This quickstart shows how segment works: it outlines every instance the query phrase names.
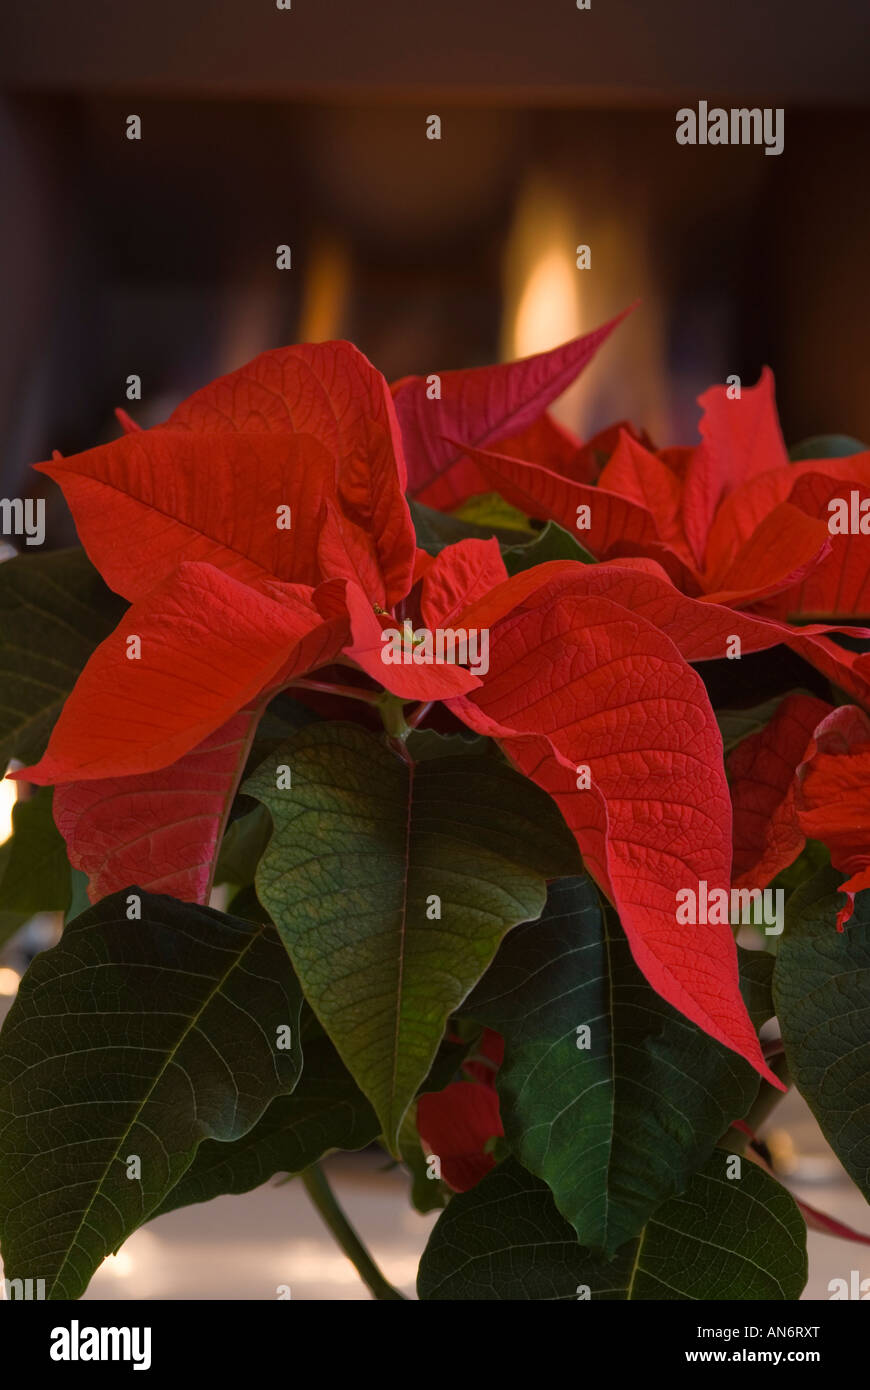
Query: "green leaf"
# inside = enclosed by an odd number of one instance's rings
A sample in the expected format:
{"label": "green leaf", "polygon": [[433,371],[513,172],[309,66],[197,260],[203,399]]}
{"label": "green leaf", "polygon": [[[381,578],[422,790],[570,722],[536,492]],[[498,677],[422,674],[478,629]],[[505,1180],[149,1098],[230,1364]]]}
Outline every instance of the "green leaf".
{"label": "green leaf", "polygon": [[264,805],[256,804],[251,811],[233,821],[227,830],[220,848],[215,873],[215,884],[230,883],[244,888],[253,883],[257,866],[271,834],[271,819]]}
{"label": "green leaf", "polygon": [[79,869],[71,869],[71,887],[70,902],[65,915],[65,925],[90,908],[90,901],[87,890],[88,882],[88,876]]}
{"label": "green leaf", "polygon": [[[16,934],[29,918],[29,914],[13,911],[6,911],[0,910],[0,948]],[[9,839],[0,845],[0,880],[2,880],[11,855],[12,841]]]}
{"label": "green leaf", "polygon": [[0,909],[30,915],[43,911],[67,911],[71,896],[71,873],[65,844],[55,825],[52,814],[52,788],[38,788],[29,799],[16,801],[12,813],[13,830],[8,861],[0,879]]}
{"label": "green leaf", "polygon": [[575,878],[553,884],[542,919],[510,932],[486,975],[462,1007],[463,1014],[500,1032],[505,1038],[505,1057],[496,1079],[505,1134],[520,1162],[549,1185],[561,1213],[572,1223],[581,1243],[609,1255],[639,1232],[662,1200],[681,1191],[735,1119],[744,1117],[758,1093],[758,1076],[748,1064],[686,1020],[652,990],[635,964],[623,932],[612,913],[603,914],[597,893],[588,878]]}
{"label": "green leaf", "polygon": [[780,940],[774,972],[774,1000],[791,1075],[845,1169],[870,1201],[870,891],[856,894],[854,914],[842,933],[836,930],[836,918],[843,899],[836,889],[843,876],[828,866],[796,891],[787,903],[785,932]]}
{"label": "green leaf", "polygon": [[320,721],[320,716],[286,692],[281,692],[269,702],[258,724],[246,766],[245,776],[249,774],[285,740],[297,730]]}
{"label": "green leaf", "polygon": [[[244,922],[216,911],[131,889],[103,900],[70,923],[57,946],[38,955],[26,973],[0,1035],[0,1241],[7,1277],[45,1278],[50,1298],[78,1298],[101,1261],[158,1207],[189,1166],[202,1139],[237,1139],[256,1123],[273,1097],[292,1090],[301,1068],[298,1031],[301,996],[280,941],[272,928]],[[131,893],[141,898],[141,921],[127,918]],[[292,1048],[280,1048],[278,1028],[291,1027]],[[133,1156],[140,1158],[141,1175],[128,1177]]]}
{"label": "green leaf", "polygon": [[[271,834],[271,819],[266,808],[250,797],[240,793],[234,798],[229,822],[219,849],[214,878],[215,884],[226,884],[237,889],[248,889],[253,883],[257,865]],[[318,715],[282,691],[270,702],[259,721],[241,780],[248,776],[288,738],[297,730],[320,721]],[[252,920],[268,920],[268,914],[264,913],[254,895],[243,900],[256,910]],[[235,909],[237,915],[248,916],[246,912]]]}
{"label": "green leaf", "polygon": [[566,530],[550,521],[534,539],[522,545],[515,546],[503,552],[503,559],[510,577],[547,561],[561,560],[576,561],[583,564],[597,564],[596,558]]}
{"label": "green leaf", "polygon": [[[516,529],[483,525],[435,510],[409,499],[409,507],[416,534],[417,546],[436,556],[445,547],[467,538],[489,539],[494,535],[500,540],[512,545],[516,544],[519,535]],[[530,539],[533,534],[530,529],[528,535]]]}
{"label": "green leaf", "polygon": [[503,756],[495,743],[487,737],[479,736],[468,737],[460,734],[445,735],[429,729],[411,731],[406,740],[406,746],[414,762],[422,762],[433,758],[466,756],[485,756],[503,760]]}
{"label": "green leaf", "polygon": [[496,492],[489,492],[470,497],[454,510],[453,515],[464,521],[468,521],[492,529],[500,528],[507,531],[527,533],[530,529],[527,515],[507,502]]}
{"label": "green leaf", "polygon": [[230,914],[249,922],[273,925],[270,916],[259,901],[253,884],[243,887],[233,895],[228,904],[228,910]]}
{"label": "green leaf", "polygon": [[4,767],[13,756],[28,764],[40,759],[62,706],[93,650],[116,626],[127,605],[105,585],[81,548],[35,555],[21,555],[0,564],[0,679],[3,692],[0,708],[0,762]]}
{"label": "green leaf", "polygon": [[300,1080],[292,1094],[275,1098],[252,1130],[230,1143],[207,1138],[199,1147],[192,1164],[151,1217],[228,1193],[242,1194],[256,1188],[277,1173],[297,1174],[333,1150],[359,1150],[376,1140],[381,1130],[375,1113],[341,1061],[332,1045],[311,1017],[303,1028],[304,1066]]}
{"label": "green leaf", "polygon": [[763,949],[748,949],[738,946],[737,950],[740,985],[742,995],[752,1022],[757,1031],[766,1022],[774,1016],[775,1010],[772,993],[774,957]]}
{"label": "green leaf", "polygon": [[789,450],[789,458],[794,462],[806,460],[845,457],[864,452],[868,446],[854,438],[845,435],[834,434],[811,437]]}
{"label": "green leaf", "polygon": [[807,1279],[806,1225],[791,1195],[757,1165],[743,1160],[740,1178],[726,1178],[727,1153],[717,1149],[682,1194],[667,1201],[646,1226],[641,1237],[624,1245],[612,1261],[599,1260],[577,1242],[572,1228],[557,1211],[548,1187],[511,1159],[496,1167],[474,1188],[453,1198],[433,1229],[419,1267],[418,1292],[421,1300],[525,1301],[530,1300],[797,1300]]}
{"label": "green leaf", "polygon": [[[305,1059],[301,1077],[292,1094],[275,1098],[252,1130],[232,1142],[205,1140],[199,1147],[190,1168],[149,1219],[183,1206],[206,1201],[225,1193],[241,1194],[256,1188],[276,1174],[296,1175],[334,1150],[357,1150],[377,1141],[381,1129],[373,1109],[345,1067],[311,1010],[303,1005],[300,1035]],[[443,1043],[426,1085],[446,1084],[466,1052],[466,1047]],[[413,1157],[402,1150],[406,1161]],[[432,1203],[417,1209],[430,1210]],[[428,1188],[441,1186],[430,1182]]]}
{"label": "green leaf", "polygon": [[[483,973],[507,928],[539,916],[545,902],[545,879],[577,868],[576,844],[551,800],[508,766],[492,758],[436,758],[411,767],[377,737],[351,724],[318,724],[296,734],[242,788],[268,805],[275,829],[255,876],[258,897],[273,919],[290,954],[307,999],[380,1118],[387,1143],[393,1151],[403,1115],[434,1058],[447,1018]],[[291,768],[292,789],[276,788],[276,766]]]}
{"label": "green leaf", "polygon": [[[782,889],[788,899],[799,886],[811,878],[821,869],[830,866],[830,855],[828,849],[821,841],[807,840],[802,851],[792,863],[778,873],[770,886],[775,890]],[[778,942],[775,937],[772,944]],[[776,954],[776,949],[771,953]]]}
{"label": "green leaf", "polygon": [[[768,724],[786,695],[780,694],[763,703],[746,709],[724,709],[716,711],[716,718],[722,735],[724,751],[726,755],[745,738],[758,732]],[[808,695],[809,691],[797,689],[787,693]]]}

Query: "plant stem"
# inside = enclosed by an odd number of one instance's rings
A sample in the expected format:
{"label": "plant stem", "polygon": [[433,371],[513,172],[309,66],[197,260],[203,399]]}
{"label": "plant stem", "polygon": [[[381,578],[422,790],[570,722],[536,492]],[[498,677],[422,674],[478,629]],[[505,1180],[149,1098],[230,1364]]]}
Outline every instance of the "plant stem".
{"label": "plant stem", "polygon": [[301,1179],[313,1204],[332,1233],[341,1249],[354,1266],[376,1300],[405,1300],[405,1296],[390,1284],[380,1271],[340,1206],[320,1165],[316,1163],[301,1173]]}
{"label": "plant stem", "polygon": [[407,737],[411,730],[404,716],[404,708],[408,702],[388,692],[384,692],[376,702],[385,730],[393,738],[403,741]]}
{"label": "plant stem", "polygon": [[376,704],[380,697],[380,691],[368,691],[364,689],[307,679],[300,679],[291,683],[290,689],[296,688],[339,696],[364,702],[370,704]]}
{"label": "plant stem", "polygon": [[429,701],[420,704],[407,719],[408,728],[412,730],[416,728],[428,714],[435,702]]}

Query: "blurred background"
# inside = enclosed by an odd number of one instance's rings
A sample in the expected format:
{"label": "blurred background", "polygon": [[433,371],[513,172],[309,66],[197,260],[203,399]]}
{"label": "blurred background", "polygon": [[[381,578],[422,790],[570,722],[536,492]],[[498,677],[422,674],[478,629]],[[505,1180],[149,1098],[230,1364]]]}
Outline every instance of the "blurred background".
{"label": "blurred background", "polygon": [[[120,6],[116,0],[3,0],[0,40],[0,495],[47,495],[50,546],[75,540],[59,494],[27,465],[116,437],[116,405],[147,426],[164,419],[182,396],[265,349],[295,341],[350,337],[390,379],[526,355],[593,328],[637,299],[641,303],[555,412],[582,436],[627,417],[662,445],[696,439],[699,391],[733,373],[754,384],[763,363],[773,366],[786,441],[831,431],[870,440],[867,327],[870,316],[870,9],[864,0],[733,0],[727,5],[691,0],[592,0],[588,11],[566,0],[440,0],[432,7],[391,0],[291,0],[157,0]],[[274,1284],[289,1282],[299,1298],[367,1297],[295,1184],[172,1214],[138,1235],[95,1279],[90,1297],[274,1297]],[[403,1178],[376,1172],[380,1160],[369,1154],[336,1159],[335,1179],[390,1277],[409,1290],[430,1222],[394,1199]],[[796,1097],[776,1117],[782,1161],[815,1204],[868,1229],[867,1211]],[[785,108],[785,148],[677,146],[675,110],[703,99],[712,104]],[[807,1297],[827,1297],[827,1279],[870,1268],[868,1249],[812,1234],[813,1273]],[[29,956],[53,938],[56,922],[35,921],[0,960],[0,1014]],[[276,268],[277,247],[290,247],[291,269]],[[141,400],[127,398],[129,376],[141,378]],[[589,269],[577,269],[577,246],[589,246]],[[441,139],[426,138],[432,115],[440,117]],[[140,118],[141,139],[127,139],[131,115]],[[8,804],[2,805],[0,841],[8,834]]]}
{"label": "blurred background", "polygon": [[[389,379],[532,353],[595,326],[637,299],[640,305],[560,409],[564,420],[584,434],[626,416],[664,445],[694,439],[697,393],[733,372],[753,383],[765,361],[774,368],[786,436],[791,442],[823,430],[870,437],[865,325],[870,317],[870,108],[870,10],[864,0],[734,0],[726,6],[694,0],[593,0],[587,12],[570,0],[441,0],[432,9],[391,0],[296,0],[280,11],[273,0],[152,0],[144,7],[109,0],[5,0],[0,26],[0,303],[0,421],[4,491],[20,491],[29,462],[115,436],[117,404],[147,425],[164,417],[179,397],[266,348],[301,339],[351,337]],[[703,98],[713,104],[785,108],[785,151],[768,157],[761,146],[679,146],[675,110]],[[125,398],[129,374],[141,377],[141,403]],[[279,245],[290,246],[292,269],[275,268]],[[590,269],[576,268],[576,246],[590,246]],[[427,139],[428,116],[440,116],[441,140]],[[141,140],[126,138],[131,114],[141,121]]]}

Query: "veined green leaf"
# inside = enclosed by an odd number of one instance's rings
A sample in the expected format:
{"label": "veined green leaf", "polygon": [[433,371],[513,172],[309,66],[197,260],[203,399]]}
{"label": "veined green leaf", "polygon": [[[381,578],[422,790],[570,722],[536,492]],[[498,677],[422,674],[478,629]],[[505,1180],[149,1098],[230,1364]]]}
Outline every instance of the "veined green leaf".
{"label": "veined green leaf", "polygon": [[[435,758],[411,767],[376,737],[351,724],[319,724],[297,733],[244,784],[243,790],[267,804],[275,830],[257,871],[256,890],[284,940],[307,998],[352,1074],[379,1114],[387,1144],[394,1148],[404,1113],[433,1061],[447,1018],[481,976],[507,928],[539,916],[545,902],[545,880],[578,866],[575,843],[550,799],[505,764],[490,758]],[[289,768],[292,786],[280,787],[278,768]]]}
{"label": "veined green leaf", "polygon": [[836,889],[844,876],[828,866],[795,891],[786,906],[786,927],[777,952],[773,984],[775,1005],[791,1076],[819,1122],[820,1127],[850,1176],[870,1201],[870,891],[856,894],[854,914],[841,933],[835,927],[842,896]]}
{"label": "veined green leaf", "polygon": [[[191,1163],[199,1143],[207,1138],[235,1139],[251,1129],[274,1097],[292,1090],[301,1069],[298,1029],[301,996],[281,942],[271,927],[245,922],[207,908],[141,893],[134,888],[105,899],[70,922],[57,946],[38,955],[25,975],[0,1035],[0,1241],[7,1278],[45,1278],[49,1298],[79,1298],[100,1262],[157,1208]],[[129,918],[140,902],[141,918]]]}
{"label": "veined green leaf", "polygon": [[624,1245],[612,1261],[598,1259],[576,1241],[574,1230],[557,1211],[548,1187],[510,1158],[494,1169],[473,1189],[454,1198],[436,1223],[420,1264],[417,1287],[421,1300],[504,1301],[547,1300],[794,1300],[800,1296],[807,1274],[806,1225],[791,1195],[756,1165],[743,1159],[740,1177],[728,1178],[729,1154],[717,1149],[681,1195],[670,1198],[647,1224],[639,1238]]}
{"label": "veined green leaf", "polygon": [[[462,1007],[462,1013],[502,1033],[506,1052],[497,1080],[505,1136],[525,1167],[548,1183],[561,1214],[571,1222],[581,1243],[609,1255],[640,1231],[661,1202],[682,1190],[734,1120],[745,1116],[758,1092],[759,1078],[750,1065],[688,1021],[654,992],[635,964],[623,932],[609,908],[605,914],[593,884],[584,877],[551,884],[546,910],[540,920],[517,928],[507,936],[489,970]],[[757,1005],[756,1024],[772,1013],[769,985],[764,991],[761,972],[770,980],[772,957],[743,951],[751,982],[745,991],[748,1006]]]}

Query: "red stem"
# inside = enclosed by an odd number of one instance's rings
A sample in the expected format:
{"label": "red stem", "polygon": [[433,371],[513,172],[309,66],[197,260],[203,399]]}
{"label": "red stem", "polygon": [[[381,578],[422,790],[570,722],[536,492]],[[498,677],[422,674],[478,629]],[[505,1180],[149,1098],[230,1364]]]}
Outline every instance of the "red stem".
{"label": "red stem", "polygon": [[413,729],[417,727],[427,715],[435,701],[428,701],[420,704],[412,713],[406,721],[409,729]]}
{"label": "red stem", "polygon": [[375,704],[380,697],[381,691],[368,691],[353,687],[333,684],[306,679],[300,679],[292,682],[289,689],[295,688],[339,696],[363,702],[369,704]]}

